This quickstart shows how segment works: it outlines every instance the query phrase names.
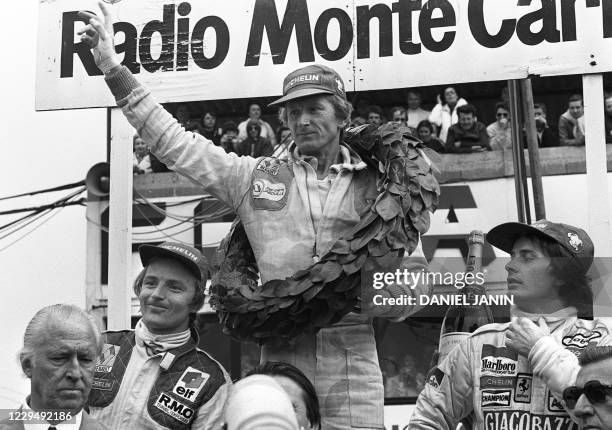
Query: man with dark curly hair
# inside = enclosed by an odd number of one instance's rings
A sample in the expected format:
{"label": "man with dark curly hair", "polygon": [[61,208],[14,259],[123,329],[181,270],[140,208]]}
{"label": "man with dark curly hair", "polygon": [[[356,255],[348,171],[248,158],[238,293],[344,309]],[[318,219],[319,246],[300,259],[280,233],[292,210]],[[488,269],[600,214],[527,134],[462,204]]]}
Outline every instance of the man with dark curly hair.
{"label": "man with dark curly hair", "polygon": [[610,327],[602,320],[590,320],[578,318],[578,314],[589,314],[592,306],[592,295],[587,273],[593,261],[594,249],[591,239],[584,230],[570,225],[541,220],[531,225],[514,222],[497,225],[487,235],[487,240],[494,246],[510,254],[510,261],[506,264],[508,292],[514,299],[511,323],[484,325],[455,347],[445,359],[428,374],[426,386],[420,395],[409,426],[410,430],[431,429],[454,429],[462,418],[474,414],[475,429],[493,430],[502,429],[572,429],[576,427],[561,401],[563,390],[574,383],[579,369],[578,358],[589,345],[611,344]]}

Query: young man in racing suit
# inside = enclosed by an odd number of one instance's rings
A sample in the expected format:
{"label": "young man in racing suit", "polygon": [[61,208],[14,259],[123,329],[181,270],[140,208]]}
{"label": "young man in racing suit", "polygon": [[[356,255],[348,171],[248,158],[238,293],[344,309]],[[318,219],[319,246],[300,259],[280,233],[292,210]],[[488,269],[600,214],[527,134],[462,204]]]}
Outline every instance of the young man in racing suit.
{"label": "young man in racing suit", "polygon": [[561,401],[563,389],[573,384],[579,369],[577,357],[588,345],[610,343],[610,330],[602,321],[577,319],[577,307],[591,305],[592,295],[586,274],[593,260],[594,249],[591,239],[582,229],[541,219],[534,224],[506,223],[493,228],[487,235],[487,240],[493,245],[509,253],[512,260],[506,265],[508,293],[513,296],[512,323],[485,325],[452,350],[446,359],[429,373],[427,383],[420,395],[409,426],[410,430],[427,429],[454,429],[462,418],[474,413],[475,428],[489,430],[562,430],[578,428],[566,412]]}
{"label": "young man in racing suit", "polygon": [[[80,32],[82,40],[92,47],[97,66],[104,72],[106,81],[127,118],[149,145],[152,152],[169,167],[199,183],[210,193],[233,208],[240,218],[253,249],[262,282],[285,278],[315,263],[331,249],[332,245],[358,223],[370,200],[376,200],[376,171],[342,143],[343,130],[350,120],[351,106],[348,102],[341,76],[326,66],[312,65],[293,71],[285,78],[282,98],[274,102],[286,105],[288,125],[296,142],[287,155],[289,159],[236,157],[199,135],[187,132],[152,97],[149,91],[138,83],[126,67],[120,65],[112,43],[112,18],[101,2],[105,21],[86,11],[80,14],[90,23]],[[332,326],[321,329],[315,334],[306,334],[295,341],[263,345],[262,360],[283,361],[298,367],[314,384],[321,407],[322,427],[326,429],[382,429],[384,394],[372,324],[372,315],[350,313]],[[417,311],[419,307],[377,307],[378,316],[400,320]],[[392,297],[421,294],[426,285],[406,286],[384,290]],[[427,268],[420,245],[410,259],[410,271],[420,271]]]}
{"label": "young man in racing suit", "polygon": [[198,346],[199,336],[192,322],[196,313],[204,303],[204,289],[208,272],[205,259],[197,249],[180,243],[165,242],[159,245],[141,245],[139,252],[144,268],[134,283],[134,291],[139,300],[142,317],[133,330],[111,331],[103,333],[104,347],[95,369],[94,378],[88,404],[91,415],[112,429],[186,430],[191,429],[214,430],[220,428],[223,422],[225,405],[231,385],[230,377],[222,366]]}

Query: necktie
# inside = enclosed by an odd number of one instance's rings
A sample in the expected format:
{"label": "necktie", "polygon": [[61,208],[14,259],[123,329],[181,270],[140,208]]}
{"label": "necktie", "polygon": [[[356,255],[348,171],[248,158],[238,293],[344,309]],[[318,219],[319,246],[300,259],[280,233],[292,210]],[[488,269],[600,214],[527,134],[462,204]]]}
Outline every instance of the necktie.
{"label": "necktie", "polygon": [[56,430],[58,429],[54,426],[50,426],[49,425],[48,430]]}

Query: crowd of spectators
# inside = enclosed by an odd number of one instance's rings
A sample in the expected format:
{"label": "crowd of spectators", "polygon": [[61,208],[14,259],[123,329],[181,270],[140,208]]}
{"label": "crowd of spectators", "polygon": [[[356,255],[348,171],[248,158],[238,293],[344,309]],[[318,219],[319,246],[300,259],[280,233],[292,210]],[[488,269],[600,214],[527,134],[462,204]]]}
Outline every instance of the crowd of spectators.
{"label": "crowd of spectators", "polygon": [[[494,106],[495,121],[487,125],[479,120],[479,113],[476,106],[460,95],[455,87],[450,86],[437,96],[435,104],[423,103],[421,92],[416,89],[408,89],[405,93],[405,104],[386,108],[373,104],[366,98],[359,96],[353,100],[354,109],[351,119],[350,127],[368,124],[378,126],[390,122],[405,126],[429,148],[439,153],[465,153],[510,150],[512,146],[512,129],[507,86],[502,90],[499,101]],[[271,121],[275,126],[263,119],[261,105],[255,101],[249,104],[244,120],[239,121],[226,120],[220,124],[217,120],[217,112],[205,108],[199,116],[195,117],[187,103],[178,104],[174,110],[174,116],[185,129],[201,134],[228,152],[256,157],[263,156],[285,157],[292,140],[291,130],[286,125],[284,108],[278,109],[278,116]],[[581,94],[573,94],[568,99],[566,111],[552,125],[547,115],[547,106],[541,102],[534,103],[534,116],[538,146],[543,148],[561,146],[583,146],[585,141],[584,103]],[[166,167],[151,155],[142,139],[134,135],[134,174],[168,171]],[[605,93],[604,111],[606,143],[612,143],[612,93]],[[484,118],[490,118],[494,112],[485,112]],[[526,146],[526,133],[523,129],[522,136]],[[428,110],[423,106],[433,106],[432,111]]]}

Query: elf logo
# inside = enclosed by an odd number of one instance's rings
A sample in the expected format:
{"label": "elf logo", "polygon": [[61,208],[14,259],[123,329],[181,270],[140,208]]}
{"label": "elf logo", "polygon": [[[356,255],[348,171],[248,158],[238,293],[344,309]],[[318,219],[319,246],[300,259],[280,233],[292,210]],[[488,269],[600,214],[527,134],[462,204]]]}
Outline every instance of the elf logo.
{"label": "elf logo", "polygon": [[198,395],[211,375],[200,371],[192,367],[188,367],[183,373],[173,388],[173,393],[186,400],[194,402]]}

